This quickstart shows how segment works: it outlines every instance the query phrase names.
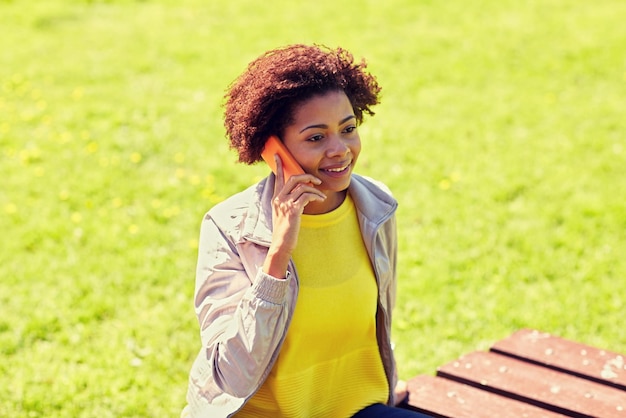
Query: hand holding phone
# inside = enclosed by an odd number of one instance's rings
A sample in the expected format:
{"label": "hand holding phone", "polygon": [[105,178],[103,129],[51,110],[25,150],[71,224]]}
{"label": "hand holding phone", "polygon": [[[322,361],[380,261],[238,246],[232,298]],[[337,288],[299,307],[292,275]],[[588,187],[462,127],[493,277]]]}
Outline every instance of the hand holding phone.
{"label": "hand holding phone", "polygon": [[305,173],[295,159],[282,142],[277,136],[270,136],[266,142],[265,146],[261,154],[262,157],[276,175],[277,168],[275,158],[275,154],[278,154],[281,160],[283,169],[283,174],[285,182],[292,176]]}
{"label": "hand holding phone", "polygon": [[[316,189],[314,185],[321,185],[321,180],[311,175],[306,176],[298,182],[291,183],[286,187],[287,182],[291,176],[306,174],[277,136],[270,136],[267,141],[261,154],[262,157],[276,175],[277,169],[277,162],[274,155],[278,155],[281,160],[283,175],[283,183],[274,185],[275,189],[272,201],[272,236],[278,239],[272,239],[271,246],[278,246],[269,251],[263,265],[263,272],[277,278],[284,278],[291,255],[296,245],[299,232],[299,219],[303,212],[305,207],[311,203],[317,203],[321,204],[326,200],[326,196],[323,192]],[[305,178],[313,178],[310,182],[302,183]],[[299,218],[295,222],[294,218]]]}

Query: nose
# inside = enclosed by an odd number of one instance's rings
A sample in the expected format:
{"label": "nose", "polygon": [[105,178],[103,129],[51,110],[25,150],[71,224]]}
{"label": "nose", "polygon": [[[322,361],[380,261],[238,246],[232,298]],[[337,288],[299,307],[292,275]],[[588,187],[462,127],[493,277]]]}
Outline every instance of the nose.
{"label": "nose", "polygon": [[327,142],[328,146],[326,150],[326,154],[328,158],[337,157],[343,157],[347,155],[350,151],[350,149],[348,145],[340,135],[332,135]]}

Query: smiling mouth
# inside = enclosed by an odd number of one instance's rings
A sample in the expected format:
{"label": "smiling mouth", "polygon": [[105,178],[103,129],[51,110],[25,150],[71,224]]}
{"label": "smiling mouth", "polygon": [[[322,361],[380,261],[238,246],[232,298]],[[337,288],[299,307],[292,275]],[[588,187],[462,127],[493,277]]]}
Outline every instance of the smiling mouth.
{"label": "smiling mouth", "polygon": [[344,166],[333,168],[321,169],[321,171],[329,173],[333,173],[337,174],[342,173],[348,170],[350,166],[350,164],[347,164]]}

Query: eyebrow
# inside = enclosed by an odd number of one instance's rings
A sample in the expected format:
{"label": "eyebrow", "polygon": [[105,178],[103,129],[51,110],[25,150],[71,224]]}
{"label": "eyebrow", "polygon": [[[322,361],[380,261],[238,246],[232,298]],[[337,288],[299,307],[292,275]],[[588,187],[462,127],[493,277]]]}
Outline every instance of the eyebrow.
{"label": "eyebrow", "polygon": [[[304,128],[299,132],[301,133],[309,129],[313,129],[317,128],[326,129],[328,128],[328,125],[324,124],[318,124],[314,125],[311,125]],[[339,125],[341,125],[352,119],[356,119],[357,118],[353,115],[349,115],[343,119],[339,122]]]}

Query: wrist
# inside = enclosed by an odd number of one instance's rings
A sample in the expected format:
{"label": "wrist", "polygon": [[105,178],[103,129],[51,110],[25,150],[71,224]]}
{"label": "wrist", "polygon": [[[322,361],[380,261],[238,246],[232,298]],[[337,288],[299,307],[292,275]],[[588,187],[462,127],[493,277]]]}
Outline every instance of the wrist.
{"label": "wrist", "polygon": [[281,279],[286,279],[287,268],[292,255],[288,253],[272,251],[271,248],[267,255],[262,268],[263,272],[273,277]]}

